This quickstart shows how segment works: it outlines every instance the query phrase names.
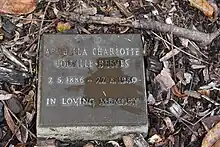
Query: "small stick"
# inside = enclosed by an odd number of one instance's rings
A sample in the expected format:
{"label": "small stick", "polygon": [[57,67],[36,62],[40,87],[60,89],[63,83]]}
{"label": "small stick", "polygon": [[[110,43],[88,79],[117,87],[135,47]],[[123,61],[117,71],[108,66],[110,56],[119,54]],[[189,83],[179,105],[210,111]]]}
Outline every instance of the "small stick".
{"label": "small stick", "polygon": [[209,62],[208,62],[193,55],[189,53],[174,45],[169,42],[158,35],[154,32],[152,30],[152,34],[153,34],[158,37],[158,38],[162,40],[168,44],[172,46],[183,53],[191,57],[203,62],[209,64]]}
{"label": "small stick", "polygon": [[157,21],[143,20],[138,20],[132,23],[134,27],[134,28],[151,29],[156,31],[168,33],[172,33],[177,36],[180,37],[186,38],[192,40],[197,41],[204,44],[205,45],[207,45],[211,43],[213,39],[215,39],[220,33],[220,29],[215,32],[211,33],[206,33],[198,31],[188,29],[176,26],[177,25],[173,25],[162,23]]}
{"label": "small stick", "polygon": [[38,37],[37,49],[39,50],[40,46],[40,39],[42,31],[44,21],[47,10],[51,2],[50,0],[47,4],[45,9],[44,12],[40,26]]}
{"label": "small stick", "polygon": [[109,25],[116,24],[120,26],[126,26],[141,29],[145,29],[157,31],[167,33],[172,33],[177,36],[180,37],[186,38],[195,41],[197,41],[205,45],[207,45],[211,43],[213,39],[217,37],[220,33],[220,29],[215,32],[211,33],[206,33],[194,30],[192,30],[176,26],[177,25],[172,25],[159,22],[160,21],[155,21],[147,19],[136,20],[134,21],[130,19],[126,19],[114,17],[95,16],[83,15],[78,14],[74,13],[66,12],[59,12],[58,15],[60,16],[67,17],[67,19],[81,23],[87,23],[100,24]]}
{"label": "small stick", "polygon": [[205,115],[196,122],[195,121],[194,126],[197,124],[209,115],[217,109],[219,108],[217,106],[216,108],[212,110]]}

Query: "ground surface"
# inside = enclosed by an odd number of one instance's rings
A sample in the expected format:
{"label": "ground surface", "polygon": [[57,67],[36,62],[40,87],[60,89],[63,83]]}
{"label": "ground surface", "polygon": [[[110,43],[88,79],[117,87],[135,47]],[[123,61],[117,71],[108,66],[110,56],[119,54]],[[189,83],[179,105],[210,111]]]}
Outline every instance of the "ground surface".
{"label": "ground surface", "polygon": [[[220,103],[218,86],[220,81],[219,61],[218,54],[219,48],[218,37],[211,44],[205,45],[195,41],[181,38],[171,32],[165,33],[158,31],[143,29],[137,29],[120,25],[110,24],[100,24],[100,22],[89,22],[81,20],[74,21],[69,17],[65,15],[60,16],[58,12],[71,12],[80,13],[81,16],[104,16],[112,18],[126,18],[132,21],[142,19],[147,20],[158,21],[162,23],[167,23],[190,29],[194,29],[207,33],[216,32],[219,27],[219,20],[216,1],[212,1],[209,3],[216,6],[214,18],[210,18],[197,9],[191,6],[188,1],[184,0],[123,0],[119,1],[107,0],[96,0],[92,1],[88,0],[81,1],[65,0],[53,0],[49,1],[40,1],[37,5],[35,11],[30,14],[20,15],[9,15],[5,14],[1,16],[1,38],[0,40],[2,53],[0,55],[0,78],[1,82],[0,99],[5,101],[0,102],[0,125],[1,123],[0,134],[1,146],[7,145],[24,146],[33,146],[37,140],[35,135],[36,109],[37,71],[39,38],[42,33],[61,33],[84,34],[111,33],[141,33],[144,41],[148,94],[148,108],[150,123],[149,135],[144,140],[142,136],[138,135],[134,135],[126,136],[121,140],[107,142],[97,141],[90,141],[92,146],[103,147],[110,146],[117,146],[117,143],[122,146],[134,143],[134,146],[141,147],[148,146],[171,146],[178,147],[183,146],[192,147],[201,146],[202,139],[212,126],[220,120],[219,113],[219,107]],[[59,142],[59,146],[72,146],[76,147],[85,145],[89,146],[86,141],[80,141],[70,142]],[[59,22],[66,23],[68,30],[56,28]],[[10,69],[15,69],[12,71],[7,71]]]}

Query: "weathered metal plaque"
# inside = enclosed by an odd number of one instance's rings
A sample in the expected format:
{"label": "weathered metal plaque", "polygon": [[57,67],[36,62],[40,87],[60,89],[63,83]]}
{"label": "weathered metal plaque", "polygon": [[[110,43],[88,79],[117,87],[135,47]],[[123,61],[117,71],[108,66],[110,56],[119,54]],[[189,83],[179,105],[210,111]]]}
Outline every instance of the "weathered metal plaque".
{"label": "weathered metal plaque", "polygon": [[[107,130],[118,129],[114,134],[122,133],[136,131],[146,133],[147,129],[147,122],[146,95],[144,67],[144,63],[142,54],[143,50],[141,36],[137,34],[114,35],[43,35],[39,59],[39,81],[38,104],[38,111],[37,128],[39,137],[48,137],[67,138],[74,139],[78,138],[87,139],[106,139],[103,136]],[[85,136],[80,136],[82,130],[86,131],[90,130],[91,136],[83,134]],[[74,131],[72,134],[68,130]],[[112,138],[118,138],[113,136],[111,133]],[[94,129],[98,131],[96,133]]]}

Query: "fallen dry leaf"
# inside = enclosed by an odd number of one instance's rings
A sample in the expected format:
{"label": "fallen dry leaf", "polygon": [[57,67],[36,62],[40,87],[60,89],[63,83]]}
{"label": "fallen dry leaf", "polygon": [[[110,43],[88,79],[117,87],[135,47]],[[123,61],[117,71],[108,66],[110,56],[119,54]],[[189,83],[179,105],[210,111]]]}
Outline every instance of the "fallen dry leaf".
{"label": "fallen dry leaf", "polygon": [[74,8],[74,12],[77,13],[84,15],[93,15],[97,14],[97,8],[95,7],[91,7],[86,4],[87,3],[82,2],[81,6],[76,8],[75,10]]}
{"label": "fallen dry leaf", "polygon": [[149,147],[149,145],[145,139],[144,139],[143,135],[139,134],[137,134],[132,137],[134,141],[134,146],[137,147]]}
{"label": "fallen dry leaf", "polygon": [[39,138],[37,145],[33,147],[57,147],[58,146],[55,139],[42,139],[40,140]]}
{"label": "fallen dry leaf", "polygon": [[168,108],[173,115],[178,118],[183,114],[183,112],[182,108],[177,102],[173,101],[173,102],[169,108]]}
{"label": "fallen dry leaf", "polygon": [[63,31],[68,30],[72,27],[71,26],[68,22],[66,23],[62,22],[58,22],[56,29],[56,30],[60,32],[65,32]]}
{"label": "fallen dry leaf", "polygon": [[30,13],[35,10],[36,6],[36,0],[0,0],[0,13],[18,14],[25,14]]}
{"label": "fallen dry leaf", "polygon": [[210,90],[209,89],[207,90],[203,89],[205,90],[198,90],[198,94],[199,92],[201,94],[209,97],[210,95]]}
{"label": "fallen dry leaf", "polygon": [[[26,143],[28,139],[28,130],[24,127],[21,125],[20,130],[21,134],[21,138],[24,144],[25,143]],[[27,121],[25,121],[24,125],[27,127]]]}
{"label": "fallen dry leaf", "polygon": [[163,89],[168,90],[174,86],[175,84],[175,83],[172,78],[170,72],[170,70],[166,68],[163,68],[163,69],[160,74],[158,74],[155,78],[156,81],[158,81]]}
{"label": "fallen dry leaf", "polygon": [[175,84],[171,89],[172,93],[176,96],[180,98],[187,96],[186,94],[182,94],[179,90]]}
{"label": "fallen dry leaf", "polygon": [[170,118],[168,117],[166,117],[163,119],[167,127],[171,132],[172,133],[175,131],[174,126]]}
{"label": "fallen dry leaf", "polygon": [[214,12],[214,8],[205,0],[189,0],[189,1],[191,5],[192,6],[198,9],[204,13],[204,15],[205,15],[209,17],[213,17]]}
{"label": "fallen dry leaf", "polygon": [[166,54],[166,55],[161,58],[160,59],[161,63],[163,61],[166,61],[176,55],[180,52],[180,50],[174,49],[172,50]]}
{"label": "fallen dry leaf", "polygon": [[133,147],[134,146],[134,142],[132,137],[128,135],[129,136],[124,136],[122,137],[125,147]]}
{"label": "fallen dry leaf", "polygon": [[212,147],[219,147],[220,145],[220,138],[219,141],[218,139]]}
{"label": "fallen dry leaf", "polygon": [[199,98],[201,98],[201,94],[196,91],[186,90],[185,89],[184,94],[187,94],[185,95],[193,98],[201,99]]}
{"label": "fallen dry leaf", "polygon": [[0,100],[7,100],[11,98],[12,98],[13,95],[11,94],[0,94]]}
{"label": "fallen dry leaf", "polygon": [[26,112],[26,119],[27,125],[30,125],[35,115],[35,111],[32,111],[32,113]]}
{"label": "fallen dry leaf", "polygon": [[206,126],[207,127],[209,128],[207,129],[211,129],[214,123],[215,124],[218,122],[220,122],[220,115],[216,115],[214,116],[207,117],[201,120]]}
{"label": "fallen dry leaf", "polygon": [[148,141],[151,145],[152,144],[158,143],[162,141],[163,139],[158,135],[156,134],[152,136],[148,139]]}
{"label": "fallen dry leaf", "polygon": [[4,116],[9,127],[13,134],[14,133],[16,132],[16,126],[11,116],[7,107],[5,105],[4,110]]}
{"label": "fallen dry leaf", "polygon": [[26,147],[26,145],[22,143],[18,143],[15,147]]}
{"label": "fallen dry leaf", "polygon": [[91,143],[87,143],[87,144],[82,147],[93,147],[95,146]]}
{"label": "fallen dry leaf", "polygon": [[115,147],[120,147],[120,145],[115,141],[109,141],[106,143],[111,144]]}
{"label": "fallen dry leaf", "polygon": [[7,106],[4,106],[4,116],[9,128],[13,134],[15,134],[18,140],[22,143],[24,143],[24,142],[21,136],[21,132],[19,128],[18,130],[18,127],[14,122],[9,111],[9,110]]}
{"label": "fallen dry leaf", "polygon": [[220,122],[218,123],[210,130],[209,131],[203,139],[201,147],[212,147],[214,144],[216,147],[216,142],[219,146],[219,143],[217,143],[220,138]]}

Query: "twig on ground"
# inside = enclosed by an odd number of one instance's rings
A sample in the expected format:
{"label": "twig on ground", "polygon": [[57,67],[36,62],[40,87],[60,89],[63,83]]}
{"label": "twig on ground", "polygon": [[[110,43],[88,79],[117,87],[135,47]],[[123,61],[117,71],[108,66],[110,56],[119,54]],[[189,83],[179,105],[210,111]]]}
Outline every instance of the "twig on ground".
{"label": "twig on ground", "polygon": [[[28,18],[16,16],[8,14],[3,14],[2,16],[13,18],[21,20],[34,21],[42,21],[42,19],[38,19]],[[44,20],[44,22],[51,22],[55,20],[53,20]]]}
{"label": "twig on ground", "polygon": [[40,47],[40,38],[42,34],[42,30],[45,17],[47,10],[51,2],[50,0],[47,4],[45,9],[44,12],[40,26],[38,38],[37,49],[41,48]]}
{"label": "twig on ground", "polygon": [[214,100],[208,97],[209,96],[202,95],[200,96],[210,102],[216,106],[220,106],[220,104]]}
{"label": "twig on ground", "polygon": [[179,37],[181,37],[196,41],[197,41],[205,45],[207,45],[211,43],[213,39],[217,37],[220,33],[220,29],[215,32],[211,33],[206,33],[197,31],[184,28],[173,25],[163,23],[156,21],[142,20],[138,20],[140,21],[134,21],[136,22],[132,23],[135,28],[151,29],[155,31],[163,32],[168,33],[166,32],[171,32],[175,35]]}
{"label": "twig on ground", "polygon": [[212,110],[205,115],[196,122],[195,121],[194,126],[200,122],[209,115],[216,110],[220,108],[218,107],[216,107],[216,108]]}
{"label": "twig on ground", "polygon": [[211,33],[206,33],[188,29],[176,26],[177,25],[173,25],[162,23],[157,21],[149,20],[141,19],[143,20],[135,20],[112,17],[96,16],[82,15],[74,13],[66,12],[59,12],[58,16],[63,16],[68,18],[68,19],[72,21],[76,21],[82,23],[87,23],[102,24],[109,25],[116,24],[122,26],[127,26],[135,28],[143,29],[147,29],[156,31],[168,33],[172,33],[177,36],[180,37],[186,38],[192,40],[197,41],[205,45],[207,45],[211,43],[213,39],[217,37],[220,33],[220,29],[215,32]]}
{"label": "twig on ground", "polygon": [[193,55],[189,53],[174,45],[169,42],[158,35],[154,32],[152,30],[152,33],[160,39],[167,43],[168,44],[172,46],[183,53],[189,56],[198,60],[199,61],[209,64],[209,62],[208,62]]}
{"label": "twig on ground", "polygon": [[[24,54],[26,50],[27,51],[37,40],[38,42],[39,38],[35,38],[27,47],[20,50],[21,54]],[[56,22],[54,21],[52,22],[47,26],[41,29],[40,35],[41,35],[50,27]],[[37,32],[34,32],[35,35]]]}

